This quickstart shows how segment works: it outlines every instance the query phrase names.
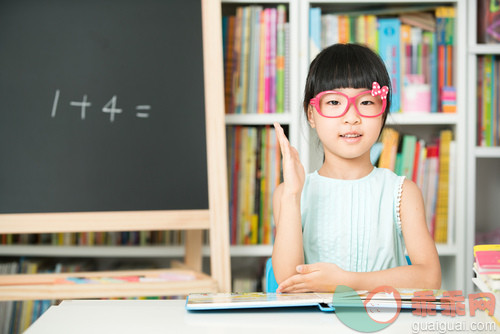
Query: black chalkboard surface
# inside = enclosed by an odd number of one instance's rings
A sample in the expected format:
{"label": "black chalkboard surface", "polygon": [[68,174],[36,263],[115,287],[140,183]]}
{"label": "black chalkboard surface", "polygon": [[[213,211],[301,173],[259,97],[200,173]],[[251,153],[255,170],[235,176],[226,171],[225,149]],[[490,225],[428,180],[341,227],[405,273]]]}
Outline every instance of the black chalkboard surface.
{"label": "black chalkboard surface", "polygon": [[208,208],[201,16],[201,2],[196,0],[5,0],[0,2],[0,213],[198,209]]}

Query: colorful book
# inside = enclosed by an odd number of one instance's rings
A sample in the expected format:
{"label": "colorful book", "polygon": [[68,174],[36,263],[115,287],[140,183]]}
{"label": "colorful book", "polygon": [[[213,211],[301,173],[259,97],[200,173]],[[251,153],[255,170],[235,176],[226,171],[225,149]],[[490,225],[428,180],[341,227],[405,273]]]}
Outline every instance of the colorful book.
{"label": "colorful book", "polygon": [[401,24],[398,18],[379,18],[379,29],[378,27],[379,35],[379,53],[385,64],[391,80],[392,91],[391,112],[401,112],[401,107],[400,103],[401,99],[400,86],[401,88],[400,69],[400,65],[399,61],[400,57],[400,26]]}
{"label": "colorful book", "polygon": [[232,96],[232,102],[231,106],[230,113],[241,113],[241,91],[240,86],[242,66],[242,49],[244,16],[243,13],[243,7],[239,7],[236,9],[235,24],[234,40],[233,51],[233,69],[231,86]]}
{"label": "colorful book", "polygon": [[383,129],[381,136],[381,140],[383,147],[379,160],[378,168],[386,168],[393,171],[395,170],[396,156],[398,148],[399,136],[399,132],[392,128],[387,127]]}
{"label": "colorful book", "polygon": [[448,220],[449,178],[450,154],[450,147],[452,139],[452,130],[444,130],[440,133],[439,156],[439,171],[438,188],[436,210],[435,235],[434,238],[437,243],[446,243],[447,241]]}
{"label": "colorful book", "polygon": [[276,50],[276,113],[284,113],[285,109],[284,104],[285,74],[285,33],[286,11],[286,7],[283,5],[278,5],[277,10],[277,27]]}
{"label": "colorful book", "polygon": [[427,156],[426,160],[427,180],[425,184],[424,191],[425,206],[426,218],[427,225],[431,235],[434,237],[435,223],[436,200],[438,187],[439,171],[439,146],[434,144],[427,147]]}
{"label": "colorful book", "polygon": [[258,6],[251,6],[251,12],[250,35],[249,39],[250,43],[249,55],[248,78],[248,92],[247,113],[254,114],[258,113],[258,97],[260,50],[260,40],[261,36],[260,32],[261,26],[261,19],[262,7]]}
{"label": "colorful book", "polygon": [[406,176],[411,181],[413,177],[413,169],[417,139],[416,135],[404,135],[402,141],[402,149],[401,153],[402,153],[401,169],[399,175]]}
{"label": "colorful book", "polygon": [[321,50],[321,7],[313,7],[309,9],[309,61],[311,62]]}
{"label": "colorful book", "polygon": [[250,32],[252,20],[251,16],[252,14],[252,7],[243,7],[242,31],[241,46],[241,56],[240,79],[238,95],[238,107],[239,113],[246,114],[248,105],[248,86],[249,66],[250,42]]}
{"label": "colorful book", "polygon": [[484,146],[492,146],[491,136],[492,130],[492,102],[493,80],[494,80],[493,76],[494,56],[492,55],[485,55],[484,58],[484,66],[483,70],[484,72],[483,81],[482,104],[483,128]]}
{"label": "colorful book", "polygon": [[377,17],[374,15],[365,15],[365,37],[366,45],[374,51],[378,53],[378,28],[377,30],[378,22]]}
{"label": "colorful book", "polygon": [[277,8],[270,8],[269,17],[269,23],[270,53],[270,65],[269,87],[270,91],[269,98],[269,113],[276,113],[276,50],[277,28]]}
{"label": "colorful book", "polygon": [[438,91],[439,111],[443,112],[442,97],[444,87],[453,87],[453,63],[454,35],[455,9],[454,7],[444,6],[442,7],[438,7],[435,12],[436,20],[436,40],[438,60],[437,66],[438,78]]}

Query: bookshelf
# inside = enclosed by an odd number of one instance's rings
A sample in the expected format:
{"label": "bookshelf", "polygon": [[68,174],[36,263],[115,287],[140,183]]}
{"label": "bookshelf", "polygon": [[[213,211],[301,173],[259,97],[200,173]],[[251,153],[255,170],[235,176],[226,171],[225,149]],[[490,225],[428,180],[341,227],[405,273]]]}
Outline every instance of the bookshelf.
{"label": "bookshelf", "polygon": [[[476,287],[471,280],[473,276],[472,266],[474,261],[473,246],[477,243],[499,243],[498,237],[494,240],[495,231],[498,231],[498,218],[500,214],[500,209],[495,199],[500,191],[500,179],[498,171],[500,170],[500,147],[498,142],[490,145],[480,142],[479,136],[484,128],[480,129],[482,121],[480,114],[483,110],[479,102],[483,100],[478,89],[484,76],[479,66],[485,57],[500,56],[500,42],[488,42],[480,39],[478,35],[480,29],[480,22],[487,16],[480,10],[482,1],[478,0],[468,2],[468,13],[469,27],[467,56],[468,68],[468,84],[467,88],[468,94],[468,107],[467,122],[468,126],[467,159],[467,199],[466,258],[467,288],[470,292]],[[498,75],[495,75],[495,84],[498,85]],[[498,123],[493,128],[498,129]],[[496,111],[498,116],[498,105]]]}
{"label": "bookshelf", "polygon": [[[57,280],[76,274],[28,274],[0,275],[0,300],[13,300],[127,297],[182,295],[198,291],[230,291],[230,263],[227,233],[226,171],[224,161],[224,129],[222,85],[223,87],[221,49],[213,46],[221,45],[220,25],[214,23],[220,21],[220,3],[216,0],[202,0],[200,4],[202,9],[204,81],[208,83],[205,87],[205,116],[209,209],[188,210],[114,211],[11,214],[0,214],[0,234],[96,232],[123,231],[185,230],[185,244],[182,251],[183,263],[174,264],[173,268],[155,271],[89,272],[77,273],[81,277],[131,276],[166,275],[171,277],[161,282],[120,283],[111,285],[103,284],[86,284],[68,285]],[[210,259],[210,275],[201,272],[202,264],[202,230],[208,231],[210,239],[209,253]],[[1,255],[40,255],[36,246],[5,246]],[[64,248],[46,247],[48,256],[61,257],[67,255]],[[102,251],[105,257],[111,255],[106,248],[97,248],[92,251]],[[76,246],[71,248],[75,257],[81,248]],[[95,257],[95,253],[90,252],[88,257]],[[189,275],[189,279],[182,278]]]}

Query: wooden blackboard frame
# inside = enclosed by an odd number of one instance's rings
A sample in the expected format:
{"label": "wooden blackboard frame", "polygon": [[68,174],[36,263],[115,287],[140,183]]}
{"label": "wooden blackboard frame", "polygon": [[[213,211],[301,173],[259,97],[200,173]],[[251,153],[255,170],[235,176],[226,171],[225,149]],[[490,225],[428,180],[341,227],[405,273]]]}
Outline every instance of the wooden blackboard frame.
{"label": "wooden blackboard frame", "polygon": [[221,18],[221,0],[200,0],[202,12],[204,84],[208,186],[209,208],[200,210],[166,210],[144,211],[96,212],[27,213],[0,214],[0,234],[21,233],[91,232],[106,231],[186,230],[185,259],[185,267],[201,271],[201,262],[202,230],[209,230],[210,245],[211,277],[216,283],[218,292],[230,292],[230,271],[227,179],[224,112],[223,69]]}

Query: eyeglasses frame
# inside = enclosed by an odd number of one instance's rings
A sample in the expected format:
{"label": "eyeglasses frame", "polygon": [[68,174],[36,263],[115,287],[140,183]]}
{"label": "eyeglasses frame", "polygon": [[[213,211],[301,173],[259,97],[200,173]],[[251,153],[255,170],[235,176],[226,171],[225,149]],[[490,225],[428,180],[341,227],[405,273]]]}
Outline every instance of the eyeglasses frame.
{"label": "eyeglasses frame", "polygon": [[[336,91],[332,90],[324,91],[319,93],[313,98],[310,101],[310,105],[313,106],[320,115],[326,118],[339,118],[343,116],[347,113],[350,108],[351,103],[353,105],[357,114],[362,117],[367,118],[373,118],[378,117],[384,113],[386,108],[387,102],[386,98],[380,98],[383,102],[382,110],[379,114],[372,116],[367,116],[360,113],[356,105],[355,100],[358,97],[364,94],[369,93],[373,96],[373,91],[368,90],[361,92],[353,97],[349,97],[348,95],[341,92]],[[321,111],[320,104],[320,100],[322,96],[326,94],[330,94],[331,93],[339,94],[347,98],[348,102],[345,111],[341,114],[337,116],[328,116],[324,115]]]}

